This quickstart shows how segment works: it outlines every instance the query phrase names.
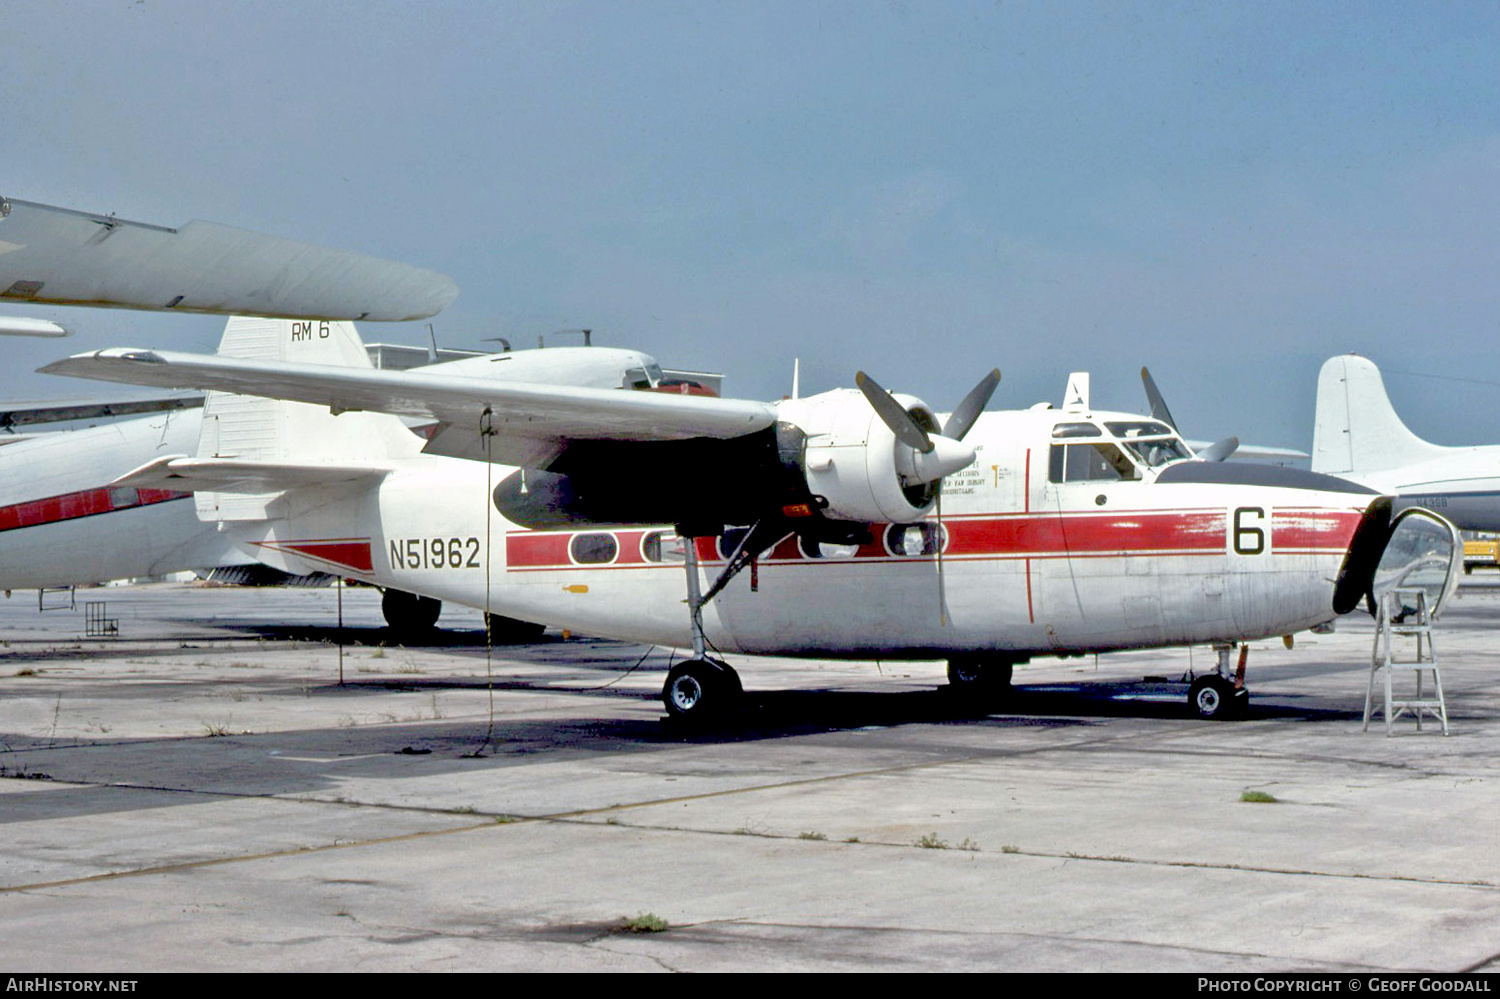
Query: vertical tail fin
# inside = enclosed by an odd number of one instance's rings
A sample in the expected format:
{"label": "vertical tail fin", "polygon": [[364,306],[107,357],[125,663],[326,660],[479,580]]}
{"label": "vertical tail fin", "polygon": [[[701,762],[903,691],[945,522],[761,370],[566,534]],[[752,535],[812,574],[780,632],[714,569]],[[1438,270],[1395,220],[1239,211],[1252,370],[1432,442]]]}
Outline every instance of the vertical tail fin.
{"label": "vertical tail fin", "polygon": [[[420,451],[423,443],[396,417],[381,413],[351,412],[335,415],[326,407],[211,391],[206,395],[197,455],[254,461],[343,462],[408,457]],[[373,366],[352,322],[235,317],[228,320],[218,351],[220,355],[368,368]],[[246,494],[198,492],[199,518],[209,520],[258,520],[275,517],[274,504],[282,493]]]}
{"label": "vertical tail fin", "polygon": [[1450,449],[1421,440],[1407,428],[1392,408],[1377,366],[1366,358],[1351,354],[1334,357],[1325,362],[1319,375],[1311,469],[1335,475],[1362,475],[1438,458]]}

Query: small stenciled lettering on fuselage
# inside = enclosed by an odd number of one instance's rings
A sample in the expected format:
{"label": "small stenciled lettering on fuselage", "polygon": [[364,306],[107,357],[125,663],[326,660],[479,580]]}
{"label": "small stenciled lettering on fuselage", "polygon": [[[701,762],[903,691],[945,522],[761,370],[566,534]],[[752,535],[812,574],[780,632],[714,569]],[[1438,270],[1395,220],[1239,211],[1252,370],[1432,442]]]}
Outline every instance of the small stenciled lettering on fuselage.
{"label": "small stenciled lettering on fuselage", "polygon": [[473,536],[465,537],[442,537],[389,539],[388,552],[391,569],[481,569],[479,538]]}
{"label": "small stenciled lettering on fuselage", "polygon": [[316,339],[327,339],[330,335],[330,325],[328,321],[293,321],[290,325],[291,329],[290,336],[292,341],[297,342],[310,341]]}

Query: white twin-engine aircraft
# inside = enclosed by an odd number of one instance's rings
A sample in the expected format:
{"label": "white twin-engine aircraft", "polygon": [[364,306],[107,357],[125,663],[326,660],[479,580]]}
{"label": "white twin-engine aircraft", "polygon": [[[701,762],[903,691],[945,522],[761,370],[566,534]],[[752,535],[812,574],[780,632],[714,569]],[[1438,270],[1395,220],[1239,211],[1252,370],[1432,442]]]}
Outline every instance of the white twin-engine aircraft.
{"label": "white twin-engine aircraft", "polygon": [[[1242,673],[1229,665],[1235,643],[1301,631],[1355,608],[1381,579],[1424,566],[1441,596],[1455,585],[1456,532],[1444,521],[1418,509],[1394,518],[1389,499],[1341,479],[1287,468],[1196,460],[1173,428],[1161,420],[1090,409],[1086,375],[1074,375],[1064,409],[982,412],[1000,376],[992,371],[945,421],[916,398],[890,395],[862,374],[859,388],[770,403],[548,385],[505,384],[454,375],[373,370],[351,323],[233,318],[217,356],[125,348],[75,355],[43,371],[161,387],[210,389],[197,456],[164,456],[117,480],[114,486],[195,491],[199,517],[216,523],[251,556],[290,572],[329,571],[527,621],[695,651],[669,672],[662,696],[672,717],[706,718],[733,702],[741,684],[721,656],[734,653],[861,658],[948,658],[951,683],[978,692],[1004,689],[1013,665],[1030,657],[1207,642],[1220,649],[1218,671],[1193,682],[1189,702],[1205,717],[1237,715],[1246,702]],[[430,420],[440,428],[425,445],[397,416]]]}
{"label": "white twin-engine aircraft", "polygon": [[[349,320],[396,321],[433,315],[458,294],[452,280],[428,270],[203,222],[176,229],[0,198],[0,300],[282,317],[231,320],[218,356],[120,348],[76,355],[42,370],[149,386],[211,390],[195,456],[162,456],[112,483],[118,489],[194,491],[197,511],[254,557],[292,572],[331,570],[386,586],[584,632],[693,649],[693,657],[669,670],[662,697],[672,717],[707,718],[735,701],[737,673],[709,652],[948,660],[951,683],[978,693],[1007,687],[1013,665],[1030,657],[1195,643],[1217,646],[1218,673],[1196,679],[1188,696],[1201,716],[1229,716],[1244,709],[1243,671],[1229,667],[1234,644],[1318,626],[1395,583],[1424,583],[1438,604],[1456,585],[1460,539],[1449,522],[1418,508],[1393,513],[1390,498],[1330,475],[1226,462],[1233,438],[1193,458],[1149,382],[1154,418],[1092,411],[1084,377],[1074,376],[1064,408],[983,413],[1000,375],[991,371],[945,420],[918,399],[891,395],[861,374],[858,388],[769,403],[373,369]],[[436,425],[425,444],[398,417]]]}

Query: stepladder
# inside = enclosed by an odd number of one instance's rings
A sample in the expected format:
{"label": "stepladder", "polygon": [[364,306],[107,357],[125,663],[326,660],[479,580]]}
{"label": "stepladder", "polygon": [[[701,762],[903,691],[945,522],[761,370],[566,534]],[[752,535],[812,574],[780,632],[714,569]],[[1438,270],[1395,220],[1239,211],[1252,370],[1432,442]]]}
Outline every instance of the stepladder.
{"label": "stepladder", "polygon": [[[1377,624],[1364,709],[1362,731],[1367,731],[1375,706],[1377,679],[1383,687],[1383,715],[1387,737],[1394,734],[1393,722],[1403,714],[1409,714],[1415,719],[1417,731],[1421,731],[1424,715],[1439,719],[1444,736],[1449,734],[1449,725],[1434,639],[1434,623],[1426,590],[1418,587],[1393,587],[1381,595],[1378,607]],[[1416,691],[1410,696],[1403,696],[1395,679],[1398,673],[1413,676]]]}

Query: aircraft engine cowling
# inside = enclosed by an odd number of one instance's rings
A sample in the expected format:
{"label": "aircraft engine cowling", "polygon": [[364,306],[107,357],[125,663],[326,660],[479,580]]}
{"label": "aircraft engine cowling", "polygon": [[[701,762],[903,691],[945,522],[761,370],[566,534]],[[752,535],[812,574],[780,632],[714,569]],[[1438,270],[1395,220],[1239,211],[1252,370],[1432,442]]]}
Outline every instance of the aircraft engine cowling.
{"label": "aircraft engine cowling", "polygon": [[908,395],[894,397],[930,436],[932,449],[924,453],[898,439],[858,390],[836,390],[803,399],[785,400],[778,406],[781,420],[798,428],[806,438],[800,463],[808,492],[827,502],[822,515],[839,521],[908,523],[922,519],[933,509],[942,477],[973,463],[975,453],[970,446],[942,436],[940,423],[926,404]]}

